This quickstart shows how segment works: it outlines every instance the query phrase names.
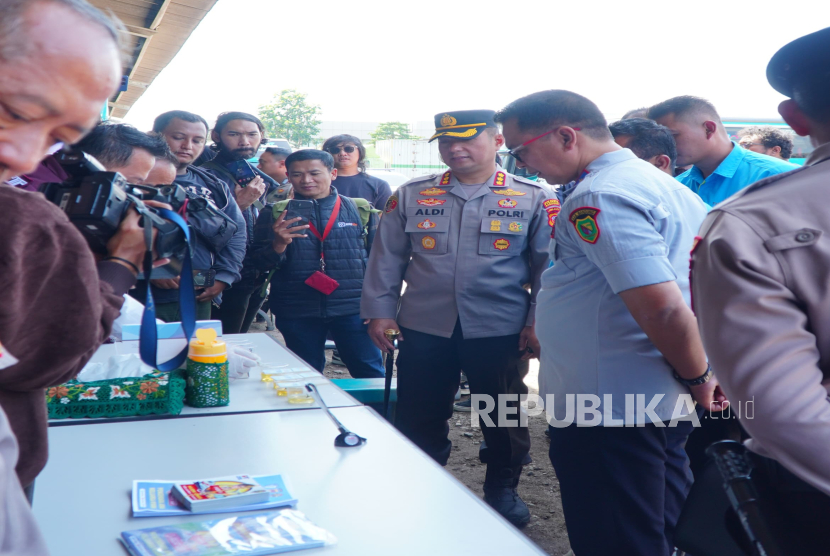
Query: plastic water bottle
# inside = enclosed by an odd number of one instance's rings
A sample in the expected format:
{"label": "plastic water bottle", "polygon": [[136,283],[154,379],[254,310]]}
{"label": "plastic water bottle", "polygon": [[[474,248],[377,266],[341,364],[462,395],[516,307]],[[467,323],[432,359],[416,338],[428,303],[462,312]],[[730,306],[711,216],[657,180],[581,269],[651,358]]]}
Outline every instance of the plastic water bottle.
{"label": "plastic water bottle", "polygon": [[229,385],[227,347],[224,341],[217,339],[216,331],[210,328],[196,330],[196,337],[190,342],[186,373],[187,381],[185,402],[192,407],[204,407],[227,406],[229,402]]}

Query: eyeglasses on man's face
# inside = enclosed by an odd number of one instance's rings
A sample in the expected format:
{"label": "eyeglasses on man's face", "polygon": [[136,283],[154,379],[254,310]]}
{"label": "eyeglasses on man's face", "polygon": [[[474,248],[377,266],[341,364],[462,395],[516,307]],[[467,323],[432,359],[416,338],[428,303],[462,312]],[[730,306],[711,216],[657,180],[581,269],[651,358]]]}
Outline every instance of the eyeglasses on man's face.
{"label": "eyeglasses on man's face", "polygon": [[[517,154],[517,152],[525,148],[530,144],[544,137],[554,133],[560,129],[565,126],[560,126],[549,131],[531,139],[512,149],[507,152],[518,162],[524,163],[520,155]],[[576,131],[580,131],[582,129],[578,127],[571,128]]]}

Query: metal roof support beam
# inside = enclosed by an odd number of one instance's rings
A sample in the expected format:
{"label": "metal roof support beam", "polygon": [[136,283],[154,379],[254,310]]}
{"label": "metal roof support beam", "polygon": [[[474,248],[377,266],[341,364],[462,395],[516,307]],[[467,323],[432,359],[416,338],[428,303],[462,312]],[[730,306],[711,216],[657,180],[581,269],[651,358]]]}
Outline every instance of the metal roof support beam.
{"label": "metal roof support beam", "polygon": [[131,25],[124,24],[129,34],[149,39],[155,35],[156,31],[152,29],[144,28]]}
{"label": "metal roof support beam", "polygon": [[153,21],[149,27],[154,31],[158,28],[172,0],[164,0],[158,11],[155,16]]}

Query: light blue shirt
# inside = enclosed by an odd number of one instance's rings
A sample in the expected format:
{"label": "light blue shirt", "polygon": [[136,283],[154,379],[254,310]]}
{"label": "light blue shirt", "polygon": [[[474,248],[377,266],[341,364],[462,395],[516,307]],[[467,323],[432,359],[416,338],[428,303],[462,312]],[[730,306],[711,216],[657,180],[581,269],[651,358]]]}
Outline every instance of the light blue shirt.
{"label": "light blue shirt", "polygon": [[[542,274],[542,289],[537,299],[536,333],[541,343],[540,394],[555,394],[555,419],[565,419],[566,394],[612,395],[611,415],[617,419],[625,419],[626,395],[644,394],[646,405],[657,395],[664,394],[653,410],[660,421],[670,420],[678,405],[678,395],[690,393],[673,378],[673,369],[636,322],[618,294],[629,289],[675,280],[689,305],[689,258],[694,239],[708,210],[701,199],[671,177],[638,158],[628,148],[603,154],[587,167],[588,174],[580,181],[563,186],[558,192],[562,209],[556,219],[549,255],[555,264]],[[687,415],[689,408],[685,408],[678,414]]]}
{"label": "light blue shirt", "polygon": [[710,206],[716,205],[751,184],[767,177],[800,168],[800,166],[769,156],[753,152],[743,148],[733,141],[733,147],[730,153],[720,164],[710,176],[705,179],[696,165],[676,178],[700,196]]}

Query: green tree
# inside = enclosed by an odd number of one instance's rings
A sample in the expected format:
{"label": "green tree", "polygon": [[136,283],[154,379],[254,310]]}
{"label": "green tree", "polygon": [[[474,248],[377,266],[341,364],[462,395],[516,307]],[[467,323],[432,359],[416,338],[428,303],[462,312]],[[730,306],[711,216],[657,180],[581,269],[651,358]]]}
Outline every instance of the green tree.
{"label": "green tree", "polygon": [[309,144],[316,138],[320,130],[320,122],[319,117],[321,110],[318,105],[310,105],[307,101],[307,94],[298,92],[294,89],[281,90],[280,95],[275,95],[271,103],[259,107],[258,114],[264,125],[268,136],[285,138],[290,144],[296,148]]}
{"label": "green tree", "polygon": [[400,122],[386,122],[378,125],[378,126],[374,132],[369,134],[373,141],[373,145],[376,145],[377,141],[391,139],[407,139],[416,140],[421,138],[410,133],[408,124]]}

